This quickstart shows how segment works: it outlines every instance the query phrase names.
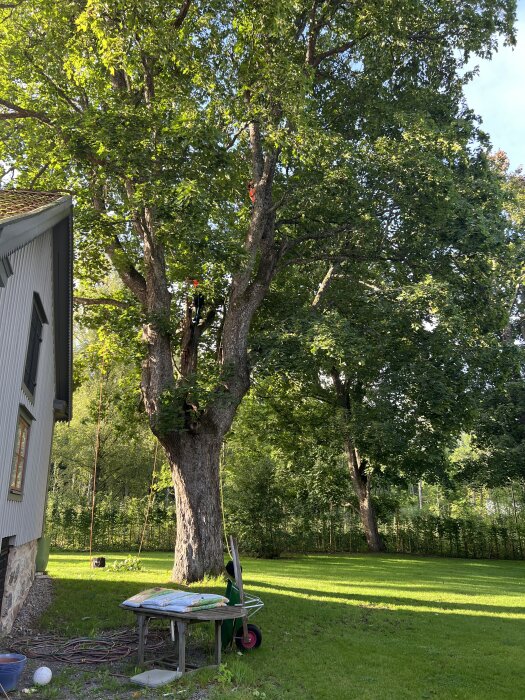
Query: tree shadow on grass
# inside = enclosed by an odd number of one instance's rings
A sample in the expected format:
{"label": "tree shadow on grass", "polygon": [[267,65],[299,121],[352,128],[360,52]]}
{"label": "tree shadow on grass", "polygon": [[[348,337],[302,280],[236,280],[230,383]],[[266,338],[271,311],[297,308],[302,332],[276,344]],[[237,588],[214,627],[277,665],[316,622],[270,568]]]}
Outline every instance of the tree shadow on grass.
{"label": "tree shadow on grass", "polygon": [[[136,617],[128,610],[120,608],[121,602],[143,590],[159,586],[168,587],[176,587],[169,580],[159,582],[158,578],[154,580],[136,580],[124,578],[126,573],[119,573],[111,580],[101,578],[97,580],[96,573],[90,571],[89,576],[84,579],[76,578],[55,578],[53,602],[42,618],[43,626],[51,630],[73,632],[83,634],[93,634],[100,630],[134,626]],[[226,586],[212,586],[208,584],[206,590],[223,594]],[[101,576],[108,576],[107,572],[101,569]]]}
{"label": "tree shadow on grass", "polygon": [[[457,612],[461,614],[475,613],[479,616],[485,613],[491,617],[512,617],[525,619],[525,603],[521,606],[501,606],[464,602],[455,602],[444,600],[421,599],[408,597],[404,595],[376,595],[352,593],[343,593],[338,591],[324,592],[316,589],[312,589],[278,586],[272,583],[265,583],[247,580],[245,583],[264,596],[266,590],[282,595],[297,597],[304,596],[311,600],[338,603],[348,602],[353,605],[384,607],[390,609],[407,609],[420,608],[430,610],[435,613],[452,613]],[[403,593],[404,589],[399,590]]]}
{"label": "tree shadow on grass", "polygon": [[[477,593],[481,591],[497,595],[503,590],[507,593],[525,594],[525,562],[512,562],[487,560],[481,561],[431,558],[421,559],[383,555],[375,557],[341,557],[328,555],[311,557],[303,563],[295,562],[271,573],[271,578],[285,581],[290,578],[304,579],[306,585],[316,579],[329,583],[336,583],[338,587],[389,588],[431,592],[436,590],[454,593]],[[279,562],[275,562],[275,568],[281,567]]]}

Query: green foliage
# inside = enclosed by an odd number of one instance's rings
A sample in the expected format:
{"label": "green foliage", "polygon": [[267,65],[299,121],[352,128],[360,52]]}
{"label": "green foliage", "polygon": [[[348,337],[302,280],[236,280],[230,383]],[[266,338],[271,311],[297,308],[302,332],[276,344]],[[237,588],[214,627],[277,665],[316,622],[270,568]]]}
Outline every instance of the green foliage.
{"label": "green foliage", "polygon": [[219,667],[215,678],[220,685],[231,685],[233,679],[233,675],[232,671],[228,668],[227,664],[221,664]]}
{"label": "green foliage", "polygon": [[[486,155],[487,140],[463,100],[463,67],[471,55],[491,56],[499,34],[512,45],[515,4],[512,0],[406,2],[347,4],[290,0],[267,3],[193,2],[183,17],[179,1],[57,3],[34,0],[0,10],[0,105],[10,114],[0,121],[0,160],[16,174],[16,185],[73,191],[76,205],[76,274],[81,292],[90,297],[110,295],[116,304],[84,305],[81,320],[98,338],[87,338],[75,379],[102,386],[104,399],[81,406],[75,435],[59,429],[54,462],[68,467],[54,476],[55,501],[88,496],[94,430],[101,419],[98,483],[107,494],[145,494],[153,449],[137,416],[140,364],[158,336],[164,341],[162,378],[141,377],[153,428],[162,436],[195,428],[207,407],[236,406],[248,382],[230,399],[229,375],[244,374],[244,348],[228,348],[238,364],[222,368],[222,331],[237,273],[245,268],[251,291],[242,314],[250,321],[276,271],[262,267],[259,247],[247,252],[246,242],[254,236],[259,210],[251,206],[245,188],[260,159],[276,157],[275,179],[261,206],[267,220],[261,238],[274,242],[283,266],[250,339],[255,378],[277,374],[275,392],[292,417],[280,440],[253,446],[254,459],[239,443],[226,467],[230,517],[255,552],[281,552],[285,512],[304,524],[350,501],[339,452],[341,432],[353,439],[367,468],[392,483],[423,476],[429,481],[444,478],[449,452],[461,430],[469,429],[480,395],[500,372],[499,331],[505,320],[516,240],[503,213],[502,175]],[[184,322],[195,293],[191,279],[198,279],[208,323],[188,372],[180,368],[188,357]],[[312,311],[313,300],[329,265],[337,266],[322,303]],[[263,517],[265,537],[253,539],[250,521]],[[311,433],[301,446],[296,424],[307,425]],[[127,288],[116,286],[106,254]],[[260,132],[259,144],[249,133],[249,124]],[[336,375],[345,389],[336,397]],[[248,328],[236,338],[241,346]],[[275,433],[284,423],[274,418]]]}
{"label": "green foliage", "polygon": [[280,484],[276,477],[274,464],[271,459],[254,456],[245,461],[242,455],[234,454],[231,460],[230,469],[235,470],[235,478],[228,478],[228,486],[225,490],[227,500],[226,513],[227,531],[237,533],[244,551],[266,558],[278,557],[287,546],[287,540],[284,529],[286,514],[281,493]]}
{"label": "green foliage", "polygon": [[129,556],[121,560],[117,559],[110,564],[108,568],[109,570],[117,572],[126,571],[142,571],[142,562],[140,558],[136,556]]}
{"label": "green foliage", "polygon": [[[95,460],[95,446],[98,422],[100,389],[102,389],[102,399],[99,432],[99,447],[97,465],[97,491],[108,493],[140,497],[147,492],[150,484],[155,451],[153,438],[143,417],[137,413],[138,400],[128,393],[129,389],[126,379],[117,367],[113,367],[107,374],[100,378],[95,375],[92,379],[86,379],[74,395],[75,407],[74,416],[70,424],[58,424],[54,432],[52,490],[57,496],[76,504],[80,498],[88,502],[91,486]],[[165,473],[167,469],[160,457],[159,472]]]}
{"label": "green foliage", "polygon": [[[155,551],[171,549],[175,538],[175,509],[172,493],[165,493],[155,499],[148,510],[148,498],[124,497],[100,493],[96,501],[96,506],[93,537],[93,546],[96,551],[103,549],[119,552],[132,552],[137,550],[144,534],[143,549]],[[50,492],[48,500],[46,523],[46,532],[51,538],[52,546],[58,549],[78,551],[87,551],[89,546],[91,511],[91,504],[87,499],[77,498],[74,502],[69,493],[57,495]],[[146,512],[149,517],[146,524]]]}
{"label": "green foliage", "polygon": [[[317,261],[320,255],[357,253],[365,258],[375,247],[385,201],[401,206],[404,219],[428,220],[428,226],[407,227],[406,235],[396,239],[398,251],[411,234],[420,243],[415,253],[422,260],[433,251],[432,238],[426,243],[430,221],[438,222],[444,245],[460,225],[471,252],[485,248],[494,192],[479,192],[477,216],[473,216],[469,189],[476,170],[484,170],[484,159],[477,151],[478,134],[471,114],[462,103],[460,70],[471,55],[491,56],[499,34],[512,45],[515,4],[510,0],[484,0],[476,5],[448,0],[429,8],[426,3],[396,0],[385,6],[369,1],[357,9],[330,3],[311,4],[289,0],[268,3],[192,2],[187,15],[180,17],[181,2],[151,0],[107,5],[97,0],[67,3],[59,8],[49,0],[31,0],[31,11],[19,4],[1,9],[0,95],[11,118],[1,121],[0,160],[15,172],[17,186],[74,191],[76,218],[76,276],[91,296],[98,296],[111,266],[104,252],[112,248],[112,270],[125,278],[130,265],[145,274],[145,238],[140,232],[143,211],[154,212],[154,242],[162,249],[171,316],[155,301],[146,313],[129,290],[116,295],[128,307],[83,307],[82,320],[132,345],[137,366],[144,351],[136,335],[137,325],[150,323],[169,337],[175,360],[180,360],[181,322],[193,279],[197,278],[209,308],[220,310],[212,329],[217,335],[233,276],[246,261],[245,240],[251,214],[245,183],[252,174],[252,154],[246,125],[259,123],[264,152],[280,154],[273,194],[278,212],[278,240],[288,236],[296,256]],[[190,388],[201,402],[215,395],[218,341],[210,332],[200,347],[201,362]],[[325,229],[340,231],[324,241],[310,235]],[[173,411],[173,430],[181,429],[180,415]]]}
{"label": "green foliage", "polygon": [[238,535],[243,550],[264,557],[274,557],[284,551],[316,549],[319,530],[323,532],[324,546],[329,547],[329,535],[324,536],[330,528],[331,512],[350,499],[348,473],[337,452],[329,446],[332,439],[327,424],[312,425],[307,423],[311,416],[308,399],[303,404],[292,395],[287,397],[280,393],[281,383],[275,379],[261,385],[247,397],[241,408],[228,439],[223,455],[224,504],[227,530]]}

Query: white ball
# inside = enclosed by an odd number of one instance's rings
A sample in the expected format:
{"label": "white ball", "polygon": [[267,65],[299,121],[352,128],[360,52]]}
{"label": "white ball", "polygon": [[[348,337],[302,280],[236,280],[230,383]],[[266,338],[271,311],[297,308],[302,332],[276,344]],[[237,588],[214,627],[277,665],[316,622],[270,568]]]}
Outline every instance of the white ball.
{"label": "white ball", "polygon": [[50,668],[44,666],[39,668],[34,672],[33,679],[33,683],[40,686],[47,685],[51,681],[52,677],[52,672]]}

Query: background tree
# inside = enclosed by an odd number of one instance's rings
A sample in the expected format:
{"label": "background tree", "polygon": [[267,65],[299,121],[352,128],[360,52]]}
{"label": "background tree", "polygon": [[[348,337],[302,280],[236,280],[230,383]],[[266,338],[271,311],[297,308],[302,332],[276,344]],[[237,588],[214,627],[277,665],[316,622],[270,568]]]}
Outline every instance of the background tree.
{"label": "background tree", "polygon": [[509,226],[513,267],[508,276],[507,314],[499,329],[499,341],[502,360],[498,373],[486,384],[483,399],[478,408],[476,419],[467,443],[469,448],[456,455],[457,478],[471,483],[495,486],[512,483],[512,479],[522,479],[525,475],[524,465],[525,447],[525,308],[524,267],[525,181],[521,170],[509,173],[509,164],[505,154],[499,152],[494,157],[494,162],[505,182],[504,191],[504,206]]}
{"label": "background tree", "polygon": [[225,517],[230,530],[236,532],[243,550],[265,557],[276,557],[283,551],[299,551],[318,547],[320,530],[322,543],[328,550],[335,547],[335,532],[341,529],[335,513],[346,505],[351,497],[348,474],[342,462],[339,446],[333,451],[335,425],[329,409],[301,392],[299,386],[274,376],[257,382],[239,411],[225,446],[223,457],[223,470]]}
{"label": "background tree", "polygon": [[249,329],[283,258],[295,248],[299,257],[319,254],[318,246],[334,242],[352,227],[360,204],[354,197],[333,216],[322,215],[318,205],[333,196],[332,174],[340,157],[356,150],[366,124],[381,124],[383,112],[395,110],[400,100],[409,106],[430,90],[439,104],[460,64],[472,53],[489,56],[499,32],[512,41],[513,1],[443,2],[431,8],[424,2],[366,3],[358,8],[330,0],[231,3],[171,2],[70,2],[59,7],[48,0],[35,0],[2,9],[0,83],[3,161],[16,173],[18,186],[73,189],[77,206],[78,275],[96,283],[108,271],[108,259],[121,278],[141,320],[143,343],[141,390],[151,429],[163,446],[172,469],[178,515],[174,579],[192,581],[222,569],[219,457],[221,442],[250,383]]}

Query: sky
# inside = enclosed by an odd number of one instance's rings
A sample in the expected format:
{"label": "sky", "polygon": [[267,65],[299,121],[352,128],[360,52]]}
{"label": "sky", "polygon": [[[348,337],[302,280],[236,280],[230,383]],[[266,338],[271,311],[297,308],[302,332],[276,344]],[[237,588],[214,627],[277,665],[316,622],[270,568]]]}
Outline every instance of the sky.
{"label": "sky", "polygon": [[482,119],[484,130],[490,134],[494,150],[502,150],[506,152],[512,169],[525,165],[525,0],[518,0],[517,44],[515,48],[500,46],[498,53],[494,55],[491,61],[477,59],[472,63],[479,66],[479,74],[465,89],[468,104]]}

